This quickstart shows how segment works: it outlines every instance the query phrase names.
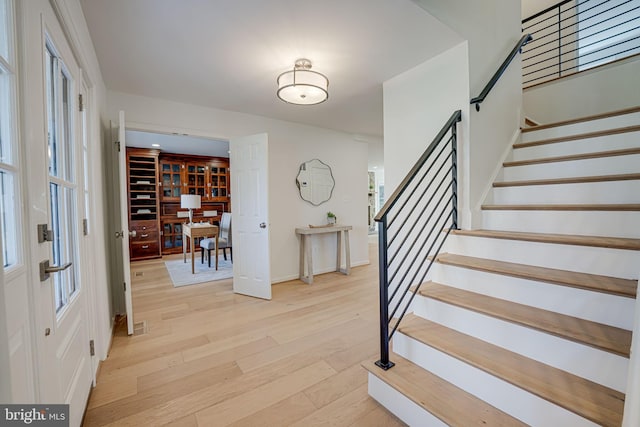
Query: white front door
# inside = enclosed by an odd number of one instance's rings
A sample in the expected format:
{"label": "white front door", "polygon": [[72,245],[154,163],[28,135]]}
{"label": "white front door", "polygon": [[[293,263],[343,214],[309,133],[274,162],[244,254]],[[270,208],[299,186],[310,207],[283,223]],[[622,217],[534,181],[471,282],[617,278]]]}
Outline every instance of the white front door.
{"label": "white front door", "polygon": [[[87,284],[82,282],[83,272],[79,243],[82,233],[83,178],[82,131],[78,96],[81,91],[82,77],[68,42],[49,1],[45,0],[31,0],[22,3],[23,68],[26,77],[23,83],[23,135],[26,170],[26,220],[31,257],[28,261],[31,271],[35,318],[34,328],[37,353],[36,360],[37,370],[36,374],[37,400],[42,403],[70,403],[70,426],[80,425],[92,380],[88,329]],[[44,236],[38,230],[42,224],[51,231]]]}
{"label": "white front door", "polygon": [[119,187],[120,199],[121,233],[122,247],[124,291],[128,335],[132,335],[134,331],[132,298],[131,287],[131,276],[129,246],[129,228],[128,205],[127,180],[126,151],[125,135],[126,131],[125,124],[125,112],[120,110],[119,115],[118,142],[119,148],[118,158],[119,162]]}
{"label": "white front door", "polygon": [[231,194],[233,219],[232,236],[234,256],[234,267],[233,286],[234,292],[264,299],[271,299],[270,258],[268,202],[268,134],[260,134],[246,137],[231,139],[230,144]]}

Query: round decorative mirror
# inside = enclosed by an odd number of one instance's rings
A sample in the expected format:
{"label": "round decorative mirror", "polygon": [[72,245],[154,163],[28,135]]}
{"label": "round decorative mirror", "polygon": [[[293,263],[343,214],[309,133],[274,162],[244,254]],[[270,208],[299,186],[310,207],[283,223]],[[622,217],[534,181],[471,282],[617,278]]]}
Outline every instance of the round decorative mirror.
{"label": "round decorative mirror", "polygon": [[331,169],[328,165],[317,159],[314,159],[301,164],[299,170],[296,180],[296,184],[298,188],[301,198],[315,206],[317,206],[329,200],[331,197],[335,184]]}

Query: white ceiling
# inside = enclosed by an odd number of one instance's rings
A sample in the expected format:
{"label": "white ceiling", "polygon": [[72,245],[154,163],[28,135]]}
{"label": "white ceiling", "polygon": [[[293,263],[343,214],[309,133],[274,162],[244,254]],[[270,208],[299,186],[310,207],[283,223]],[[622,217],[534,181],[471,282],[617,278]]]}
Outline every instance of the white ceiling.
{"label": "white ceiling", "polygon": [[186,135],[153,133],[133,130],[126,130],[125,139],[126,146],[161,150],[163,152],[196,155],[204,155],[216,157],[229,157],[229,142],[225,141],[194,137]]}
{"label": "white ceiling", "polygon": [[[106,86],[110,90],[253,114],[340,130],[355,134],[382,136],[383,127],[382,112],[382,82],[415,66],[460,42],[462,38],[409,0],[80,0],[97,54]],[[295,106],[286,104],[276,98],[276,76],[293,67],[295,59],[305,57],[313,62],[315,70],[326,74],[330,80],[328,102],[315,106]]]}

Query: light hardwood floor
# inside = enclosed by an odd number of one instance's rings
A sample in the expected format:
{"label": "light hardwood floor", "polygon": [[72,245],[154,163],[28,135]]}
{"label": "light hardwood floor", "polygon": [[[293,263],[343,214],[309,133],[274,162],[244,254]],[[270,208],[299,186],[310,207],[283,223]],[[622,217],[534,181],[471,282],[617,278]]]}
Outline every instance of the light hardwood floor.
{"label": "light hardwood floor", "polygon": [[117,327],[109,357],[102,365],[86,411],[85,425],[184,426],[302,426],[321,425],[344,426],[398,426],[405,425],[367,395],[367,372],[359,365],[362,360],[376,360],[378,345],[377,257],[374,245],[370,245],[371,265],[352,269],[350,277],[335,272],[316,276],[311,287],[298,280],[273,285],[273,300],[267,301],[233,294],[231,280],[174,288],[161,259],[132,263],[134,322],[146,321],[147,333],[128,338],[125,325]]}

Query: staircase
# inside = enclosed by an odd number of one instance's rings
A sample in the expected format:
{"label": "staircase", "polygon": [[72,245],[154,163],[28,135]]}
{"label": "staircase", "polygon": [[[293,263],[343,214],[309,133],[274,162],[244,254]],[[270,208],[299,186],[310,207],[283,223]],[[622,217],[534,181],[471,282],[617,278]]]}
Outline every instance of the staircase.
{"label": "staircase", "polygon": [[450,425],[618,426],[622,423],[640,260],[640,107],[584,119],[524,129],[483,206],[483,229],[453,231],[429,276],[430,281],[423,285],[393,339],[391,359],[397,365],[385,372],[369,360],[362,365],[369,370],[369,394],[405,422],[413,426]]}

